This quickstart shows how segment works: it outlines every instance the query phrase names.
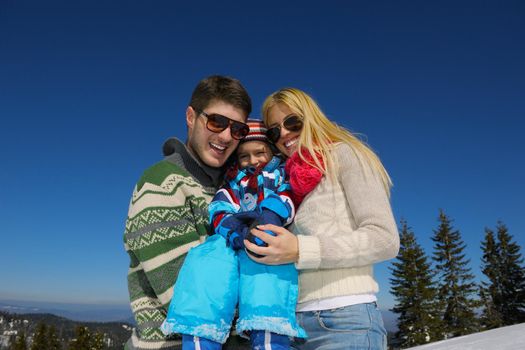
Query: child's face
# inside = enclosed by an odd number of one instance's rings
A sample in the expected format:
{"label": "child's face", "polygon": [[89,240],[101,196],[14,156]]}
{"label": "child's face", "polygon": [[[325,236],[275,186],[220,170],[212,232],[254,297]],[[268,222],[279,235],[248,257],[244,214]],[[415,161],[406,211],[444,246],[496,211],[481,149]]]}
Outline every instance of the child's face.
{"label": "child's face", "polygon": [[263,164],[269,162],[272,156],[272,152],[269,145],[265,142],[261,141],[248,141],[240,144],[237,149],[237,158],[239,166],[242,169],[252,166],[252,167],[256,167]]}

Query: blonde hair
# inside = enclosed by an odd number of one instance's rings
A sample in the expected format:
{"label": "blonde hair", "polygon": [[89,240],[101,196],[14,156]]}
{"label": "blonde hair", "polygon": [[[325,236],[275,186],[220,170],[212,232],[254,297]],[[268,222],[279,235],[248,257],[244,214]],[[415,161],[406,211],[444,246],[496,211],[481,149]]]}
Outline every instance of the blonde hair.
{"label": "blonde hair", "polygon": [[[266,98],[263,104],[262,109],[263,120],[268,127],[269,110],[274,106],[278,104],[284,104],[294,113],[303,118],[304,125],[300,135],[297,148],[301,159],[320,170],[325,175],[335,178],[336,169],[338,165],[337,160],[332,151],[335,143],[343,142],[351,146],[361,162],[366,161],[366,163],[378,172],[384,187],[389,196],[392,182],[386,170],[378,157],[367,145],[348,130],[331,121],[326,117],[317,104],[307,93],[295,88],[284,88],[275,92]],[[314,162],[313,163],[304,157],[303,150],[307,150]],[[320,161],[316,153],[321,157]]]}

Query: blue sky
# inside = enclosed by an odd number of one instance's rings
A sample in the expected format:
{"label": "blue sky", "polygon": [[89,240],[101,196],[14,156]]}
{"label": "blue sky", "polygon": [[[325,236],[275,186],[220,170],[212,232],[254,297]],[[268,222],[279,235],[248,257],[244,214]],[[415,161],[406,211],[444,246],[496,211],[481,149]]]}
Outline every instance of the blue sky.
{"label": "blue sky", "polygon": [[[0,297],[46,301],[127,303],[126,273],[128,261],[121,240],[131,191],[142,170],[161,159],[161,143],[170,136],[185,138],[184,112],[195,84],[210,74],[225,74],[239,78],[251,94],[256,117],[264,98],[279,87],[294,86],[310,92],[331,119],[364,136],[383,161],[393,179],[392,205],[397,220],[405,218],[428,253],[432,251],[431,233],[437,226],[438,208],[443,208],[463,235],[473,271],[479,276],[480,243],[486,226],[493,227],[502,219],[521,247],[525,246],[524,164],[525,72],[525,3],[518,1],[422,1],[224,2],[189,4],[171,1],[24,1],[4,0],[0,2],[0,227],[1,240]],[[375,269],[381,287],[380,302],[387,308],[393,304],[389,291],[387,262]]]}

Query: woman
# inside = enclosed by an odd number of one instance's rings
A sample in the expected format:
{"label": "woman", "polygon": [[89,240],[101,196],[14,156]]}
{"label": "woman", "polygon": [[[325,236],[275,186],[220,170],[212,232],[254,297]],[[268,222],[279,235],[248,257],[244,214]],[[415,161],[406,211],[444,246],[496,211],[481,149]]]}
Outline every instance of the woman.
{"label": "woman", "polygon": [[[284,156],[322,175],[314,189],[305,196],[297,211],[294,223],[289,230],[272,225],[261,225],[251,233],[268,243],[267,247],[257,246],[245,240],[246,248],[262,256],[253,260],[266,264],[281,264],[294,262],[300,273],[299,278],[300,293],[297,308],[298,323],[307,331],[308,339],[294,342],[295,349],[386,349],[386,333],[380,312],[376,305],[378,285],[373,276],[373,264],[396,256],[399,248],[399,237],[389,201],[391,182],[389,176],[374,152],[347,130],[328,120],[313,99],[303,91],[292,88],[285,88],[274,93],[265,100],[262,110],[264,121],[268,128],[267,135]],[[312,173],[301,168],[292,167],[290,175],[292,191],[300,190],[304,174]],[[263,230],[272,230],[276,236],[267,235]]]}

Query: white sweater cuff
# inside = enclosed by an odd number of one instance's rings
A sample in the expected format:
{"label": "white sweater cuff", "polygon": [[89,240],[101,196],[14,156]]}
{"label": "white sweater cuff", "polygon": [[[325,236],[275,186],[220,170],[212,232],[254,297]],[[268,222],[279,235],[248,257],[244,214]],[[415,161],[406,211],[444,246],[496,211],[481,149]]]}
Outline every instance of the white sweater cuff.
{"label": "white sweater cuff", "polygon": [[297,262],[295,265],[298,270],[309,269],[318,269],[321,263],[321,254],[320,243],[318,238],[313,236],[297,235],[298,241],[299,253],[299,257]]}

